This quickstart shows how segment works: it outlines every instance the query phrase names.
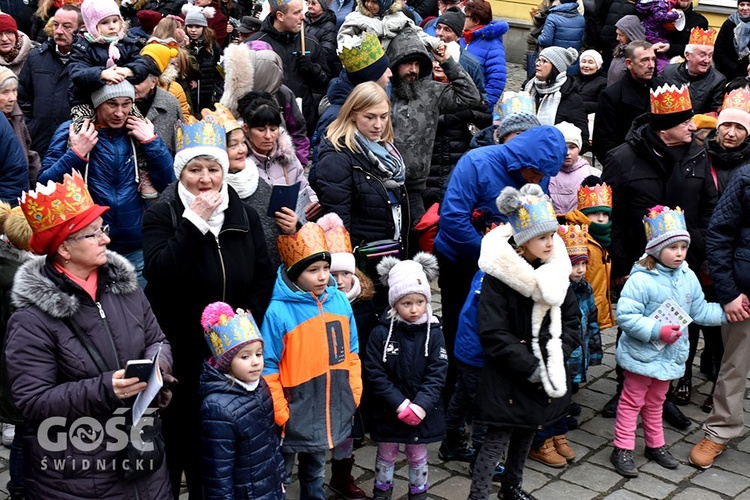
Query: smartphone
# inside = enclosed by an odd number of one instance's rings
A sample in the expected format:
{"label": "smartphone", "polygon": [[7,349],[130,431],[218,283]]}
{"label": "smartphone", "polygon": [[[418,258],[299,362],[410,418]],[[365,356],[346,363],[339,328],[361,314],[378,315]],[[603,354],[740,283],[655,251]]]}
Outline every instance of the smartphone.
{"label": "smartphone", "polygon": [[125,379],[134,378],[138,378],[142,382],[148,382],[149,377],[153,366],[153,361],[149,359],[140,359],[138,360],[131,360],[127,362],[124,377]]}

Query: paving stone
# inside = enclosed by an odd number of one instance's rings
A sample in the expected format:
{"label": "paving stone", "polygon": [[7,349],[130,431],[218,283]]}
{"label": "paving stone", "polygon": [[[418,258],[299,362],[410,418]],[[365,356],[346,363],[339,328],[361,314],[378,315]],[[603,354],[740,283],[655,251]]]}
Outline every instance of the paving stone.
{"label": "paving stone", "polygon": [[566,436],[568,440],[574,443],[578,443],[587,447],[590,449],[596,449],[604,445],[610,441],[606,439],[590,433],[580,428],[569,432]]}
{"label": "paving stone", "polygon": [[586,388],[602,394],[608,395],[608,398],[610,398],[615,394],[617,385],[616,381],[614,379],[604,378],[600,378],[592,383],[587,385]]}
{"label": "paving stone", "polygon": [[713,491],[730,496],[733,496],[745,490],[748,486],[748,481],[746,477],[714,467],[692,477],[691,482],[696,485],[704,487],[711,491]]}
{"label": "paving stone", "polygon": [[604,394],[587,389],[583,389],[577,394],[575,399],[581,406],[590,408],[599,413],[604,406],[611,398],[614,393],[614,391],[610,394]]}
{"label": "paving stone", "polygon": [[586,500],[595,498],[598,495],[596,491],[589,490],[580,486],[563,481],[555,481],[534,492],[534,497],[538,500]]}
{"label": "paving stone", "polygon": [[614,437],[614,419],[609,419],[599,416],[587,422],[583,423],[580,427],[582,430],[601,437],[611,442]]}
{"label": "paving stone", "polygon": [[747,438],[740,441],[737,444],[737,449],[740,451],[746,452],[750,453],[750,438]]}
{"label": "paving stone", "polygon": [[559,477],[564,480],[597,492],[606,492],[616,484],[622,480],[621,476],[615,472],[590,463],[583,462],[577,466],[569,469]]}
{"label": "paving stone", "polygon": [[710,491],[703,489],[699,488],[689,487],[678,493],[672,497],[672,500],[720,500],[722,497]]}
{"label": "paving stone", "polygon": [[604,497],[603,496],[604,500],[642,500],[643,496],[624,489],[619,489],[611,494]]}
{"label": "paving stone", "polygon": [[670,493],[677,489],[676,485],[662,480],[649,474],[641,472],[638,477],[628,480],[623,487],[645,497],[654,498],[667,498]]}
{"label": "paving stone", "polygon": [[[748,477],[750,477],[750,467],[747,466],[750,464],[750,454],[728,448],[721,455],[715,462],[714,467],[715,467]],[[750,486],[750,481],[747,485]]]}
{"label": "paving stone", "polygon": [[523,487],[526,491],[531,492],[538,490],[556,479],[554,478],[527,467],[524,469],[523,482]]}
{"label": "paving stone", "polygon": [[469,493],[471,482],[470,478],[460,475],[455,475],[447,478],[443,481],[438,483],[432,481],[430,477],[431,485],[429,491],[429,495],[444,498],[466,498]]}

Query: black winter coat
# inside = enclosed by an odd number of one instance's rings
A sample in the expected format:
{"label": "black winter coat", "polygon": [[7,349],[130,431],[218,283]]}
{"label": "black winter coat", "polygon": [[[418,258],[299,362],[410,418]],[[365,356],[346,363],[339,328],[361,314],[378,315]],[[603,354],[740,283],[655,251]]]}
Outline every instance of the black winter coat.
{"label": "black winter coat", "polygon": [[339,58],[337,54],[337,43],[336,38],[337,34],[336,23],[336,15],[331,9],[327,9],[315,20],[311,20],[309,14],[306,14],[306,22],[305,26],[308,33],[317,39],[320,45],[321,51],[325,56],[329,75],[337,75],[342,71],[342,66]]}
{"label": "black winter coat", "polygon": [[336,151],[326,137],[321,143],[319,149],[319,160],[316,166],[316,192],[325,213],[335,212],[340,216],[345,226],[349,231],[353,247],[378,240],[394,238],[395,226],[392,213],[389,192],[401,204],[402,224],[402,241],[408,241],[407,233],[412,224],[408,221],[408,198],[404,187],[387,189],[375,168],[363,154],[355,153],[344,147],[340,152]]}
{"label": "black winter coat", "polygon": [[[366,351],[365,364],[366,390],[373,391],[367,396],[371,407],[369,416],[372,420],[369,428],[372,439],[377,442],[390,442],[415,444],[441,441],[445,436],[445,419],[441,393],[444,387],[448,368],[448,358],[440,323],[430,323],[428,337],[428,324],[412,325],[396,320],[386,346],[391,321],[384,314],[380,322],[371,332]],[[410,426],[398,419],[397,409],[406,398],[426,411],[426,416],[418,426]],[[428,356],[424,355],[427,343]],[[382,360],[386,351],[386,363]]]}
{"label": "black winter coat", "polygon": [[737,148],[727,149],[722,148],[718,143],[716,139],[716,130],[713,130],[707,137],[704,143],[708,154],[712,170],[716,175],[715,184],[717,188],[719,196],[729,184],[732,177],[735,171],[746,163],[750,161],[750,141],[747,140]]}
{"label": "black winter coat", "polygon": [[595,113],[598,105],[600,96],[607,86],[607,79],[605,74],[600,69],[592,75],[588,75],[578,74],[572,77],[574,82],[574,88],[583,101],[585,113],[587,114]]}
{"label": "black winter coat", "polygon": [[[479,410],[477,421],[493,426],[531,428],[537,428],[554,422],[564,415],[570,403],[571,393],[571,378],[566,367],[567,394],[559,398],[549,398],[541,383],[532,383],[527,380],[534,372],[539,362],[531,351],[533,299],[524,296],[494,276],[486,275],[483,280],[478,311],[480,340],[485,354],[485,360],[475,400]],[[572,288],[568,287],[566,297],[561,307],[563,356],[566,361],[580,342],[578,335],[581,318],[577,300]],[[548,312],[542,321],[540,337],[541,352],[546,353],[546,343],[550,338],[549,331],[550,317]]]}
{"label": "black winter coat", "polygon": [[180,15],[182,6],[185,3],[181,0],[149,0],[140,8],[143,10],[152,10],[158,12],[163,16],[172,15]]}
{"label": "black winter coat", "polygon": [[670,59],[675,56],[684,57],[685,48],[689,41],[691,30],[696,27],[700,27],[704,30],[708,30],[709,26],[707,18],[695,11],[692,4],[689,4],[687,8],[682,10],[685,16],[685,27],[681,30],[666,30],[666,39],[670,46],[665,55]]}
{"label": "black winter coat", "polygon": [[[583,101],[576,91],[573,79],[568,77],[560,89],[561,97],[555,118],[555,123],[559,123],[565,121],[573,124],[581,130],[583,148],[581,148],[581,153],[586,152],[589,148],[589,135],[588,118],[584,108]],[[536,94],[536,100],[537,110],[541,99],[541,94]]]}
{"label": "black winter coat", "polygon": [[673,208],[679,206],[684,210],[686,223],[691,239],[687,260],[692,269],[698,270],[706,259],[705,234],[713,210],[717,200],[717,193],[711,173],[707,152],[695,140],[686,148],[683,158],[665,169],[658,156],[645,136],[650,128],[647,124],[647,116],[643,116],[634,123],[625,143],[611,152],[604,163],[602,179],[613,188],[612,220],[612,241],[608,249],[612,258],[612,277],[617,278],[628,275],[634,262],[642,255],[647,242],[643,228],[642,220],[648,209],[656,205],[665,205]]}
{"label": "black winter coat", "polygon": [[612,53],[617,45],[615,24],[623,17],[627,15],[636,14],[634,2],[627,0],[604,0],[600,2],[597,0],[597,17],[602,24],[600,35],[600,42],[602,45],[602,51]]}
{"label": "black winter coat", "polygon": [[711,67],[705,74],[693,76],[688,73],[685,62],[667,65],[658,77],[656,85],[672,84],[678,87],[684,84],[688,85],[691,103],[694,113],[701,113],[718,112],[722,105],[725,93],[726,77]]}
{"label": "black winter coat", "polygon": [[735,171],[732,181],[722,195],[711,217],[706,236],[706,247],[710,272],[719,302],[724,305],[736,299],[740,293],[750,294],[750,165],[746,164]]}
{"label": "black winter coat", "polygon": [[734,46],[734,31],[736,24],[728,18],[722,25],[717,36],[715,43],[714,58],[713,58],[716,69],[725,76],[728,82],[737,77],[743,77],[747,75],[747,68],[749,60],[748,55],[739,60],[737,51]]}
{"label": "black winter coat", "polygon": [[199,395],[204,399],[201,408],[201,442],[204,472],[204,491],[206,500],[233,499],[279,500],[286,498],[282,492],[282,484],[286,474],[275,425],[273,402],[269,387],[262,376],[256,389],[251,392],[241,385],[232,382],[208,363],[204,363]]}
{"label": "black winter coat", "polygon": [[215,85],[222,79],[216,67],[222,55],[222,48],[217,44],[213,45],[212,52],[208,52],[203,44],[197,41],[192,41],[190,45],[191,54],[195,57],[198,63],[200,71],[200,75],[196,82],[198,84],[190,89],[190,97],[192,104],[193,113],[197,118],[201,118],[201,110],[204,108],[214,109],[213,95]]}

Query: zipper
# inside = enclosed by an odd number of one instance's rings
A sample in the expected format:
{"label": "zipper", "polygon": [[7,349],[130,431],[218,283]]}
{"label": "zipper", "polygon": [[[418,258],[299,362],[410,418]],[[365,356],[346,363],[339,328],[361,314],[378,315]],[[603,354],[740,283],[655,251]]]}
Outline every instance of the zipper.
{"label": "zipper", "polygon": [[106,315],[104,311],[100,302],[96,301],[95,303],[98,309],[99,313],[101,319],[113,350],[113,351],[118,371],[121,367],[119,357],[112,333],[109,326]]}
{"label": "zipper", "polygon": [[215,239],[217,246],[217,251],[219,258],[221,268],[222,276],[222,301],[226,301],[226,270],[220,243],[218,235],[215,235]]}
{"label": "zipper", "polygon": [[[334,444],[332,439],[331,420],[330,416],[331,412],[331,386],[330,361],[326,366],[326,403],[325,408],[326,412],[326,438],[330,448]],[[328,344],[328,332],[326,328],[325,314],[323,309],[323,305],[319,298],[315,296],[312,292],[311,293],[316,301],[319,310],[319,314],[322,322],[322,330],[325,334],[326,343]]]}

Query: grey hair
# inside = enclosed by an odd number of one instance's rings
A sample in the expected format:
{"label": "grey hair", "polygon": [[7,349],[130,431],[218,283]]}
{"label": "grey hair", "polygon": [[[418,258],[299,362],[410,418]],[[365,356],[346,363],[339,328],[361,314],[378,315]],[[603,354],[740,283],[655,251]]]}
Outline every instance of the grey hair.
{"label": "grey hair", "polygon": [[10,76],[3,81],[0,85],[0,91],[6,90],[7,88],[11,86],[11,83],[15,83],[17,88],[18,84],[18,77],[14,75]]}

